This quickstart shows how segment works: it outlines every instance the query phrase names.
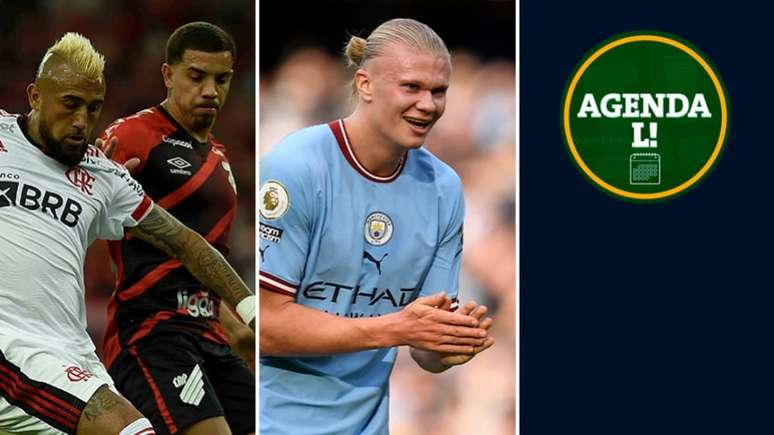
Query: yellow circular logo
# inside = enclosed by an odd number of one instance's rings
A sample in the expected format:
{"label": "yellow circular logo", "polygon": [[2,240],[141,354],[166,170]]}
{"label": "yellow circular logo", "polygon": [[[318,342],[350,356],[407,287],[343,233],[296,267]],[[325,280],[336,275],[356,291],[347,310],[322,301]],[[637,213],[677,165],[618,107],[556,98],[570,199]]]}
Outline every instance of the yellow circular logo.
{"label": "yellow circular logo", "polygon": [[683,193],[703,179],[716,164],[724,146],[729,126],[729,103],[720,75],[711,65],[708,58],[687,42],[675,36],[657,32],[637,32],[614,36],[591,51],[577,66],[567,85],[562,104],[562,120],[563,138],[573,162],[587,179],[607,193],[623,199],[642,202],[663,200]]}

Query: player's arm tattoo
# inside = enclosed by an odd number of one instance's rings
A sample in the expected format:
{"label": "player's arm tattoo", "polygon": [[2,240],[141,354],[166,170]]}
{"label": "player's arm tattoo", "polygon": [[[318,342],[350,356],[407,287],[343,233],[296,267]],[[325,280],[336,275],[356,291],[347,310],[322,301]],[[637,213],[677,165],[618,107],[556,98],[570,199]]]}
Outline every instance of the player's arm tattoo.
{"label": "player's arm tattoo", "polygon": [[123,404],[120,398],[105,385],[103,385],[97,389],[97,390],[89,400],[82,412],[82,415],[88,420],[93,422],[98,418],[104,415],[113,414],[119,406]]}
{"label": "player's arm tattoo", "polygon": [[197,233],[184,225],[160,206],[154,204],[153,208],[145,218],[135,227],[127,229],[132,234],[157,247],[178,260],[190,271],[192,275],[204,285],[218,293],[225,301],[234,306],[240,301],[251,294],[250,290],[221,254]]}

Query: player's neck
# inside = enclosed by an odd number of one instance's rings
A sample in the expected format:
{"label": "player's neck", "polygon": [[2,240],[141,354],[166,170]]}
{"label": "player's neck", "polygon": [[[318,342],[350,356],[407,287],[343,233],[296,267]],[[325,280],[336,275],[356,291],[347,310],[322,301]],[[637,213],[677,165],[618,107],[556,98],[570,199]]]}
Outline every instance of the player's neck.
{"label": "player's neck", "polygon": [[210,133],[212,129],[212,125],[208,128],[200,131],[196,131],[191,128],[186,121],[186,119],[183,114],[176,105],[172,103],[169,99],[166,99],[160,104],[178,124],[194,139],[201,143],[207,142]]}
{"label": "player's neck", "polygon": [[358,161],[371,173],[378,176],[386,177],[395,173],[406,153],[406,149],[397,144],[392,143],[381,135],[362,116],[355,112],[344,120],[347,135],[353,152]]}
{"label": "player's neck", "polygon": [[33,110],[26,115],[23,124],[25,126],[28,139],[31,139],[33,144],[40,149],[45,152],[46,150],[45,141],[42,136],[39,129],[39,113]]}

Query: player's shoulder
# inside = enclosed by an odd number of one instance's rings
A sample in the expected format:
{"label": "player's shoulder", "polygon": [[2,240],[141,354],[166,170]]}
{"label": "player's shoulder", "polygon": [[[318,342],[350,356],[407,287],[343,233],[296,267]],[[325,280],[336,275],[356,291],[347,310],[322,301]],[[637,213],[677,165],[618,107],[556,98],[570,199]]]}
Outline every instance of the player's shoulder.
{"label": "player's shoulder", "polygon": [[[0,108],[0,120],[4,125],[17,124],[19,119],[21,115],[8,112]],[[15,130],[15,126],[13,129],[6,127],[0,132],[14,133],[12,130]]]}
{"label": "player's shoulder", "polygon": [[5,120],[5,118],[16,120],[16,119],[21,115],[8,112],[3,109],[0,108],[0,120]]}
{"label": "player's shoulder", "polygon": [[328,125],[326,124],[319,124],[298,130],[286,136],[273,148],[272,153],[278,153],[287,154],[319,150],[320,147],[328,144],[335,139]]}
{"label": "player's shoulder", "polygon": [[78,166],[95,172],[109,174],[113,174],[117,172],[126,170],[123,166],[113,161],[104,154],[104,152],[94,145],[89,144],[83,158]]}
{"label": "player's shoulder", "polygon": [[326,168],[324,156],[326,147],[330,147],[335,138],[326,124],[321,124],[302,129],[294,132],[285,137],[272,148],[271,152],[261,159],[261,171],[280,172],[295,176],[317,175]]}
{"label": "player's shoulder", "polygon": [[17,131],[17,127],[19,115],[10,113],[0,109],[0,135],[14,135]]}
{"label": "player's shoulder", "polygon": [[210,134],[209,137],[209,141],[213,148],[214,148],[227,154],[227,150],[225,145],[217,139],[214,135]]}
{"label": "player's shoulder", "polygon": [[157,107],[151,107],[125,117],[118,118],[108,125],[103,134],[103,138],[118,137],[119,141],[123,138],[131,138],[133,143],[138,139],[151,140],[159,140],[171,127],[168,120],[164,116]]}
{"label": "player's shoulder", "polygon": [[440,190],[456,192],[462,190],[462,184],[461,179],[455,170],[449,165],[424,147],[410,151],[409,162],[415,170],[420,172],[426,177],[430,177]]}
{"label": "player's shoulder", "polygon": [[93,145],[88,145],[87,151],[78,166],[73,168],[79,168],[84,170],[96,179],[101,179],[107,181],[109,185],[116,186],[125,184],[132,190],[136,191],[141,196],[144,192],[140,184],[135,180],[124,166],[115,162],[106,156],[103,151]]}

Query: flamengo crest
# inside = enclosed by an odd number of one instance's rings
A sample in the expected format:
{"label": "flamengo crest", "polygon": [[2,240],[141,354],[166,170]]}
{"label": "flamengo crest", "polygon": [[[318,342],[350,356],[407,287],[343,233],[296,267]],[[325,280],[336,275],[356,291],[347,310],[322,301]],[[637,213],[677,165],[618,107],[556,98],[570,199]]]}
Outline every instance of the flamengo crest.
{"label": "flamengo crest", "polygon": [[95,375],[86,371],[79,367],[75,366],[70,366],[65,369],[65,372],[69,381],[74,382],[87,381]]}
{"label": "flamengo crest", "polygon": [[85,193],[91,196],[93,194],[92,190],[95,179],[89,172],[79,166],[75,166],[67,170],[65,174],[67,179],[75,186],[81,189]]}

